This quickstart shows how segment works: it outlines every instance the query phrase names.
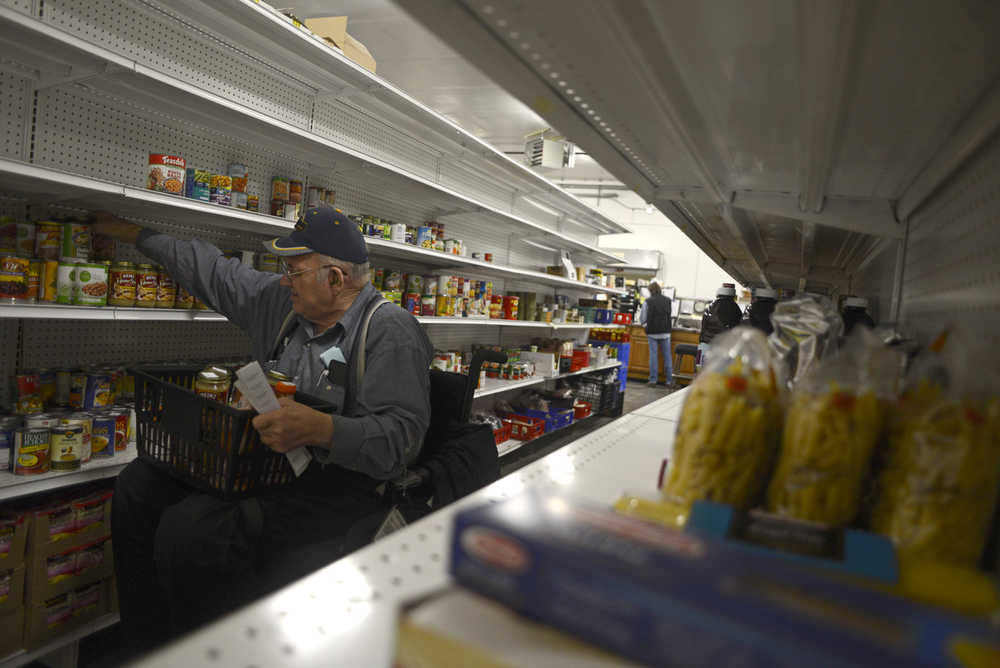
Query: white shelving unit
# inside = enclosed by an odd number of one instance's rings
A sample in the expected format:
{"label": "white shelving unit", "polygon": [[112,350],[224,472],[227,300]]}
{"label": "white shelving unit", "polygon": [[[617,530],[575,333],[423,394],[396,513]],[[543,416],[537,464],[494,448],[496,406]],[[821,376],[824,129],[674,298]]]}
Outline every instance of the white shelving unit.
{"label": "white shelving unit", "polygon": [[452,317],[421,316],[416,318],[420,323],[430,325],[465,325],[487,327],[509,327],[532,328],[579,330],[597,328],[608,328],[617,329],[627,327],[623,325],[608,325],[593,323],[566,323],[556,324],[543,322],[500,319]]}
{"label": "white shelving unit", "polygon": [[69,472],[52,471],[44,474],[28,476],[21,476],[6,472],[0,472],[0,502],[95,480],[114,477],[130,462],[137,457],[136,445],[133,443],[124,451],[107,458],[92,458],[90,462],[83,464],[80,470]]}
{"label": "white shelving unit", "polygon": [[92,634],[111,626],[119,621],[120,617],[119,613],[107,613],[65,635],[54,639],[37,649],[29,652],[20,650],[0,659],[0,668],[17,668],[31,663],[36,660],[40,659],[81,640]]}
{"label": "white shelving unit", "polygon": [[225,317],[213,311],[145,308],[75,306],[43,303],[36,304],[0,304],[0,318],[15,318],[113,321],[180,321],[223,322],[228,321]]}
{"label": "white shelving unit", "polygon": [[[534,442],[534,440],[523,441],[515,439],[509,439],[497,446],[498,456],[501,458],[512,453],[525,446]],[[589,420],[596,416],[593,414],[581,420],[574,420],[573,425]],[[549,432],[553,434],[557,432]]]}
{"label": "white shelving unit", "polygon": [[602,365],[588,367],[575,371],[548,377],[539,375],[517,381],[487,378],[483,387],[475,391],[476,398],[523,388],[539,384],[552,380],[612,369],[620,366],[620,362],[616,360]]}
{"label": "white shelving unit", "polygon": [[146,668],[180,666],[215,668],[261,665],[308,667],[329,665],[331,661],[341,665],[392,666],[394,655],[395,628],[400,606],[444,587],[451,581],[447,573],[453,518],[460,509],[518,496],[528,490],[557,490],[596,504],[611,504],[624,492],[654,494],[661,460],[671,454],[674,433],[663,420],[631,414],[610,423],[486,487],[377,542],[334,563],[184,639],[138,664]]}

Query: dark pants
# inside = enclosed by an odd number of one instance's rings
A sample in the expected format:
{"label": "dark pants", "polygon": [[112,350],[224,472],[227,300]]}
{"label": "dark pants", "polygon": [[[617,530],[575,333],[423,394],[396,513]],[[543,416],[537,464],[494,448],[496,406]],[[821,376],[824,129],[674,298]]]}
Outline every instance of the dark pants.
{"label": "dark pants", "polygon": [[[315,484],[296,484],[259,497],[229,502],[193,490],[142,460],[135,460],[118,477],[112,508],[112,531],[123,635],[136,652],[147,651],[335,560],[342,554],[344,536],[361,519],[379,512],[381,501],[375,493],[359,490],[332,492]],[[322,474],[314,464],[302,478]]]}

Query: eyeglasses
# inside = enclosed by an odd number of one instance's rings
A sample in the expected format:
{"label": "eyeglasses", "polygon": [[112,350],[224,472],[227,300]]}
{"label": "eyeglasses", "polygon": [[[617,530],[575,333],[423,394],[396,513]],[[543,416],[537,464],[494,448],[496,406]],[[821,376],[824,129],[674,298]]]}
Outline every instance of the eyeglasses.
{"label": "eyeglasses", "polygon": [[281,261],[281,270],[285,277],[291,280],[303,274],[325,268],[335,267],[337,265],[331,264],[323,265],[319,267],[305,269],[303,270],[291,272],[289,266],[285,263]]}

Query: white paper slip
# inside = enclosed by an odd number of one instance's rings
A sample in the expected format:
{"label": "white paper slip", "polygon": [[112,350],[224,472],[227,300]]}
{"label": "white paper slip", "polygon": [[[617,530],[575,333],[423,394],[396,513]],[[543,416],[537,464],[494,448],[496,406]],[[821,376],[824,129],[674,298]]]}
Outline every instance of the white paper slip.
{"label": "white paper slip", "polygon": [[[258,362],[255,361],[237,370],[237,379],[234,384],[257,412],[262,414],[277,410],[280,406]],[[306,447],[301,447],[285,453],[287,460],[298,478],[305,470],[313,458]]]}

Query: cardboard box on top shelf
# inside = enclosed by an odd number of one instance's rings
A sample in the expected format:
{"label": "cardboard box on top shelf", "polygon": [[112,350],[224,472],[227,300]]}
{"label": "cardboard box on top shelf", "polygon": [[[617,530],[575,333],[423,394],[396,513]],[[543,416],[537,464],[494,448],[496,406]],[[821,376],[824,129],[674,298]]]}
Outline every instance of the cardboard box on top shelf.
{"label": "cardboard box on top shelf", "polygon": [[[103,555],[100,563],[78,573],[63,575],[56,583],[49,577],[47,567],[50,559],[58,558],[59,554],[35,559],[28,563],[25,586],[26,592],[25,601],[30,604],[40,605],[51,598],[92,583],[110,578],[114,574],[112,544],[109,538],[98,544],[102,549]],[[68,552],[71,556],[81,548],[74,548]]]}
{"label": "cardboard box on top shelf", "polygon": [[16,519],[10,518],[11,522],[5,522],[0,531],[0,570],[12,568],[20,565],[24,562],[29,522],[27,516],[19,515]]}
{"label": "cardboard box on top shelf", "polygon": [[[25,606],[25,619],[23,640],[24,648],[29,651],[36,649],[53,639],[66,634],[108,613],[110,609],[109,602],[109,582],[105,580],[98,583],[96,601],[91,598],[93,584],[68,592],[49,600],[46,604],[30,604]],[[66,606],[60,615],[56,614],[61,606]],[[73,610],[68,613],[67,608]]]}
{"label": "cardboard box on top shelf", "polygon": [[333,17],[318,17],[305,19],[305,25],[310,31],[338,48],[342,49],[346,40],[348,16],[335,16]]}
{"label": "cardboard box on top shelf", "polygon": [[32,560],[47,557],[97,540],[110,535],[111,507],[111,497],[101,503],[103,510],[103,520],[76,531],[60,534],[53,534],[51,518],[48,514],[28,513],[30,517],[28,536],[27,559]]}
{"label": "cardboard box on top shelf", "polygon": [[14,610],[0,615],[0,661],[9,655],[23,648],[23,636],[25,612],[25,608],[22,604]]}
{"label": "cardboard box on top shelf", "polygon": [[22,565],[9,570],[0,571],[0,577],[4,577],[10,575],[9,587],[5,593],[0,595],[0,615],[6,615],[22,607],[24,602],[25,580],[25,566]]}
{"label": "cardboard box on top shelf", "polygon": [[346,34],[344,46],[342,48],[345,55],[357,64],[373,73],[376,73],[376,62],[374,58],[367,48],[359,41],[349,34]]}

